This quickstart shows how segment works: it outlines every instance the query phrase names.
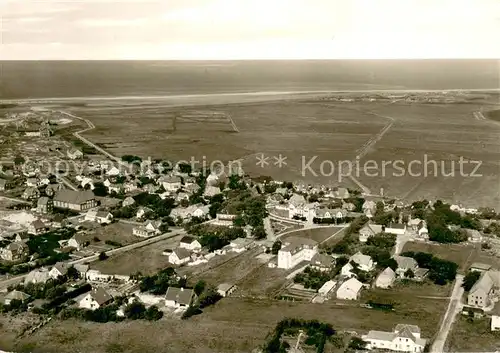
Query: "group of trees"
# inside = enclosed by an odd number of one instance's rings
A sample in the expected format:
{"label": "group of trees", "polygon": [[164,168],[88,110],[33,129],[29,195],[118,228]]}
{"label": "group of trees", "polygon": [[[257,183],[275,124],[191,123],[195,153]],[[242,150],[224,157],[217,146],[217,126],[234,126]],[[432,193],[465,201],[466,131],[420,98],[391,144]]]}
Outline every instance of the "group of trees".
{"label": "group of trees", "polygon": [[151,276],[143,276],[139,273],[132,276],[133,278],[138,279],[140,283],[139,287],[141,292],[149,292],[158,295],[165,294],[170,286],[182,287],[186,287],[186,278],[179,278],[176,274],[175,269],[171,267],[168,267]]}
{"label": "group of trees", "polygon": [[412,252],[411,251],[402,253],[402,256],[405,256],[414,258],[418,264],[419,268],[425,268],[429,269],[429,279],[433,280],[435,284],[443,285],[455,279],[458,268],[458,266],[456,263],[436,257],[429,253],[419,252]]}
{"label": "group of trees", "polygon": [[481,277],[481,273],[477,271],[469,271],[464,277],[463,283],[462,286],[466,292],[470,291],[474,285],[479,279]]}
{"label": "group of trees", "polygon": [[368,220],[368,218],[362,215],[361,217],[354,219],[346,229],[343,238],[337,243],[331,247],[326,249],[327,253],[334,253],[351,255],[355,253],[356,249],[359,245],[359,238],[358,233],[360,230]]}
{"label": "group of trees", "polygon": [[323,353],[325,345],[328,340],[332,342],[338,348],[342,347],[341,340],[334,340],[336,332],[330,324],[326,323],[322,323],[316,320],[311,320],[293,319],[287,318],[278,323],[270,339],[266,344],[263,350],[264,353],[284,353],[290,348],[289,344],[281,339],[284,334],[288,336],[297,336],[301,330],[305,332],[307,336],[304,343],[306,345],[316,347],[316,352]]}
{"label": "group of trees", "polygon": [[303,272],[297,274],[294,278],[294,282],[302,284],[306,288],[317,290],[321,288],[326,282],[333,278],[332,274],[328,271],[321,271],[307,266]]}

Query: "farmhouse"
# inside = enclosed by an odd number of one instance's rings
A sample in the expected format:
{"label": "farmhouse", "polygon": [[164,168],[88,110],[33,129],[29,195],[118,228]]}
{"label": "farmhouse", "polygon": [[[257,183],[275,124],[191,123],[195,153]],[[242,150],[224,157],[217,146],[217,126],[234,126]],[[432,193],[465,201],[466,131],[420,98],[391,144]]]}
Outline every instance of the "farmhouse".
{"label": "farmhouse", "polygon": [[129,196],[125,198],[122,203],[122,207],[125,207],[130,206],[134,204],[135,204],[135,200],[131,197]]}
{"label": "farmhouse", "polygon": [[177,248],[171,252],[168,258],[169,262],[175,265],[179,265],[184,264],[190,261],[191,259],[191,253],[187,250],[183,248]]}
{"label": "farmhouse", "polygon": [[363,255],[361,252],[357,252],[357,253],[352,256],[351,255],[350,261],[351,261],[358,265],[358,266],[360,270],[368,272],[373,270],[375,266],[375,264],[371,258],[371,257],[367,255]]}
{"label": "farmhouse", "polygon": [[411,258],[412,257],[407,257],[396,255],[392,257],[396,262],[398,264],[398,268],[396,269],[396,273],[399,277],[403,278],[405,277],[405,273],[410,270],[414,275],[418,267],[418,264],[415,259]]}
{"label": "farmhouse", "polygon": [[32,271],[28,273],[24,280],[25,285],[26,284],[31,283],[44,283],[48,281],[51,277],[50,275],[50,271],[46,268],[40,268]]}
{"label": "farmhouse", "polygon": [[391,287],[394,282],[396,278],[396,273],[389,267],[388,267],[378,275],[375,282],[375,287],[387,289],[387,288]]}
{"label": "farmhouse", "polygon": [[182,186],[181,178],[178,176],[165,176],[158,179],[158,183],[162,185],[165,190],[168,191],[174,192],[181,188]]}
{"label": "farmhouse", "polygon": [[79,305],[80,308],[84,308],[90,310],[95,310],[108,303],[113,300],[112,296],[102,287],[98,287],[94,289],[80,300]]}
{"label": "farmhouse", "polygon": [[27,245],[22,242],[15,242],[7,245],[7,247],[3,249],[0,255],[1,258],[7,261],[17,261],[22,259],[26,256],[28,255],[29,250],[27,246]]}
{"label": "farmhouse", "polygon": [[482,308],[483,310],[490,309],[493,304],[494,306],[494,298],[497,292],[500,287],[500,271],[496,270],[488,270],[490,271],[483,272],[480,278],[474,285],[469,292],[467,300],[468,305],[470,306]]}
{"label": "farmhouse", "polygon": [[136,226],[134,227],[132,231],[133,235],[141,237],[149,237],[160,234],[161,233],[160,228],[161,224],[162,224],[161,220],[155,221],[147,220],[149,221],[145,221],[142,225]]}
{"label": "farmhouse", "polygon": [[335,261],[331,256],[324,254],[316,253],[311,260],[311,262],[310,267],[317,270],[322,271],[329,271],[332,267],[334,265]]}
{"label": "farmhouse", "polygon": [[166,294],[165,299],[165,304],[167,307],[178,308],[186,308],[190,306],[196,296],[193,289],[178,288],[174,287],[169,287]]}
{"label": "farmhouse", "polygon": [[36,235],[44,233],[47,229],[47,226],[39,219],[37,219],[29,224],[28,229],[28,233]]}
{"label": "farmhouse", "polygon": [[295,237],[291,237],[286,239],[285,246],[280,249],[278,253],[278,268],[290,269],[296,266],[303,261],[311,261],[314,256],[317,252],[318,245],[316,241],[310,239]]}
{"label": "farmhouse", "polygon": [[85,237],[83,233],[77,233],[71,238],[70,238],[68,242],[68,246],[72,247],[79,251],[87,245],[88,245],[88,242]]}
{"label": "farmhouse", "polygon": [[113,217],[111,213],[106,211],[102,210],[93,209],[88,211],[85,216],[85,221],[95,222],[101,224],[106,224],[111,223]]}
{"label": "farmhouse", "polygon": [[73,210],[78,211],[82,211],[87,210],[93,208],[97,206],[97,202],[94,195],[92,191],[88,190],[84,191],[60,190],[55,194],[54,199],[54,207]]}
{"label": "farmhouse", "polygon": [[55,264],[49,272],[50,277],[51,277],[54,279],[56,279],[61,276],[65,276],[67,273],[70,266],[67,264],[63,262],[59,262]]}
{"label": "farmhouse", "polygon": [[338,299],[351,300],[356,300],[359,298],[361,290],[363,286],[363,284],[355,278],[350,278],[341,285],[338,289],[336,293]]}
{"label": "farmhouse", "polygon": [[211,224],[216,226],[233,227],[233,222],[237,217],[237,215],[229,214],[217,214],[215,220],[211,221]]}
{"label": "farmhouse", "polygon": [[185,237],[181,238],[179,245],[180,248],[186,249],[191,251],[200,250],[202,247],[198,240],[195,239],[195,238],[188,236],[183,236]]}
{"label": "farmhouse", "polygon": [[360,229],[359,234],[359,241],[361,242],[365,242],[369,239],[368,238],[376,235],[382,232],[383,232],[384,228],[382,225],[374,224],[370,222],[364,226]]}
{"label": "farmhouse", "polygon": [[399,324],[394,328],[393,332],[377,331],[373,330],[369,331],[367,335],[363,335],[362,339],[368,343],[367,346],[368,349],[380,349],[407,352],[423,352],[424,348],[426,344],[426,340],[420,337],[420,327],[413,325]]}
{"label": "farmhouse", "polygon": [[13,300],[18,300],[16,301],[24,302],[31,297],[27,294],[23,292],[17,290],[13,290],[6,295],[4,299],[4,303],[5,305],[9,305]]}

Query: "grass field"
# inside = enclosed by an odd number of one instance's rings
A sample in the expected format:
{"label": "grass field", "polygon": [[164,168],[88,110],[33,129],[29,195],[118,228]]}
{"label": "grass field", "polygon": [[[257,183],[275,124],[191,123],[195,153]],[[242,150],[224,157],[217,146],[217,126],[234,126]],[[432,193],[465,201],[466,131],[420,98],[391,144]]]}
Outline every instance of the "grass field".
{"label": "grass field", "polygon": [[117,255],[110,256],[106,261],[97,261],[91,264],[91,268],[94,269],[99,270],[103,273],[108,273],[124,275],[128,275],[140,272],[143,274],[152,274],[171,265],[168,261],[168,257],[161,253],[167,248],[175,248],[182,236],[180,235],[177,237],[161,241]]}
{"label": "grass field", "polygon": [[475,261],[477,250],[471,245],[449,244],[436,244],[417,242],[407,242],[403,248],[403,252],[407,251],[422,252],[430,253],[439,258],[457,263],[459,267],[462,271],[468,268],[471,263]]}
{"label": "grass field", "polygon": [[500,350],[500,332],[491,332],[490,327],[490,318],[475,319],[473,322],[468,322],[466,317],[461,315],[454,324],[449,336],[446,344],[449,352],[494,352]]}
{"label": "grass field", "polygon": [[[104,102],[96,107],[75,108],[77,114],[93,121],[98,128],[87,133],[89,138],[117,155],[129,154],[176,159],[188,159],[227,160],[242,158],[244,170],[252,175],[268,175],[281,180],[304,180],[311,183],[355,185],[345,177],[339,182],[337,161],[353,160],[362,147],[381,131],[393,119],[393,126],[366,153],[361,162],[372,160],[378,164],[376,173],[362,170],[357,178],[374,192],[383,187],[386,195],[411,200],[425,198],[459,202],[472,206],[487,205],[498,208],[500,204],[499,176],[500,144],[498,137],[500,125],[493,121],[476,119],[472,114],[483,107],[479,104],[437,104],[358,102],[354,103],[301,101],[290,100],[195,107],[169,107],[167,103],[118,105]],[[214,122],[195,122],[180,118],[173,133],[172,118],[176,113],[189,113],[194,110],[222,112],[231,116],[240,132],[231,132],[230,123]],[[458,163],[460,156],[469,161],[480,161],[482,164],[474,177],[460,175]],[[434,165],[430,164],[426,174],[421,165],[413,165],[411,172],[418,175],[409,175],[409,162],[416,160],[423,164],[426,158],[437,162],[437,176],[434,176]],[[256,156],[261,153],[271,158],[271,163],[263,168],[256,165]],[[285,155],[287,165],[280,168],[272,163],[272,156]],[[331,175],[329,164],[325,164],[323,177],[319,166],[325,160],[333,162],[336,169]],[[404,166],[404,175],[399,176],[394,164],[396,160]],[[469,163],[464,166],[464,173],[470,174],[476,165]],[[303,167],[312,158],[317,158],[310,164],[312,171]],[[444,176],[453,170],[455,176]],[[382,162],[390,163],[382,168]]]}
{"label": "grass field", "polygon": [[[339,227],[331,226],[333,227],[324,227],[309,229],[303,229],[292,232],[284,235],[280,238],[285,242],[287,238],[294,237],[298,237],[302,238],[311,239],[319,243],[323,242],[337,232],[343,228]],[[342,238],[340,233],[331,239],[338,238]]]}

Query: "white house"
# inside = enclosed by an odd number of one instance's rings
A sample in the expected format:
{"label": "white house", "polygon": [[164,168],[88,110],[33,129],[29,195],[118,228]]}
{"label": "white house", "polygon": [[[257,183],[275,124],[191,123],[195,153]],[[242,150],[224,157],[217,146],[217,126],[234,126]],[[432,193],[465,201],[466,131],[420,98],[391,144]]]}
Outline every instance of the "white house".
{"label": "white house", "polygon": [[492,315],[491,320],[491,331],[499,331],[500,329],[500,316],[494,315]]}
{"label": "white house", "polygon": [[26,284],[31,283],[44,283],[48,281],[51,277],[49,269],[45,268],[40,268],[32,271],[28,273],[24,280],[25,285]]}
{"label": "white house", "polygon": [[350,278],[341,285],[338,289],[336,293],[338,299],[351,300],[356,300],[359,298],[361,290],[363,286],[363,284],[355,278]]}
{"label": "white house", "polygon": [[85,221],[95,222],[101,224],[106,224],[111,223],[113,217],[111,213],[106,211],[94,209],[92,209],[87,212],[85,216]]}
{"label": "white house", "polygon": [[383,232],[384,228],[382,225],[380,225],[369,222],[359,230],[359,241],[361,242],[365,242],[369,239],[368,238],[376,235],[382,232]]}
{"label": "white house", "polygon": [[351,261],[357,264],[360,270],[368,272],[373,270],[375,266],[375,264],[370,256],[362,254],[361,252],[357,252],[357,253],[352,256],[351,255],[350,261]]}
{"label": "white house", "polygon": [[180,248],[186,249],[192,251],[200,250],[202,247],[198,240],[195,239],[195,238],[188,236],[183,236],[185,237],[181,238],[179,245]]}
{"label": "white house", "polygon": [[291,237],[286,239],[283,247],[279,250],[278,255],[278,268],[290,269],[294,267],[303,261],[311,261],[316,254],[318,250],[318,243],[315,241],[310,239],[295,237]]}
{"label": "white house", "polygon": [[396,262],[398,264],[398,268],[396,270],[396,274],[400,277],[404,278],[405,277],[405,273],[409,270],[411,270],[414,274],[418,267],[418,264],[416,260],[410,257],[396,255],[392,257]]}
{"label": "white house", "polygon": [[426,344],[426,339],[420,338],[420,327],[413,325],[399,324],[394,328],[393,332],[378,331],[372,330],[368,332],[368,334],[362,336],[363,341],[367,342],[367,349],[379,349],[396,351],[417,353],[418,352],[423,352]]}
{"label": "white house", "polygon": [[387,288],[391,287],[394,282],[396,278],[396,273],[389,267],[388,267],[378,275],[375,282],[375,287],[387,289]]}
{"label": "white house", "polygon": [[54,279],[56,279],[61,276],[65,276],[67,273],[70,266],[66,263],[62,262],[59,262],[55,264],[49,272],[50,277]]}
{"label": "white house", "polygon": [[350,262],[346,264],[341,268],[341,273],[340,271],[341,276],[348,277],[353,277],[356,275],[351,271],[355,268],[354,267]]}
{"label": "white house", "polygon": [[160,227],[162,223],[161,220],[154,221],[150,220],[149,220],[147,221],[146,221],[142,224],[138,226],[133,227],[132,231],[133,235],[141,237],[150,237],[155,235],[159,235],[161,232]]}
{"label": "white house", "polygon": [[399,235],[404,235],[406,232],[406,226],[405,224],[397,223],[391,223],[385,228],[385,232],[390,234]]}
{"label": "white house", "polygon": [[375,215],[376,208],[376,204],[374,201],[368,200],[363,203],[362,208],[363,213],[369,218],[373,217],[374,213]]}
{"label": "white house", "polygon": [[72,247],[79,251],[85,247],[88,242],[85,237],[84,234],[80,233],[78,233],[68,240],[68,246],[71,247]]}
{"label": "white house", "polygon": [[165,296],[165,306],[173,308],[186,308],[190,306],[193,301],[196,297],[196,295],[192,289],[183,288],[169,287]]}
{"label": "white house", "polygon": [[158,183],[162,185],[165,190],[168,191],[174,192],[181,188],[182,186],[181,178],[178,176],[171,175],[173,176],[165,176],[158,179]]}
{"label": "white house", "polygon": [[177,248],[170,253],[168,259],[169,262],[175,265],[181,265],[186,263],[190,261],[191,259],[191,253],[187,250],[183,248]]}
{"label": "white house", "polygon": [[79,305],[80,308],[84,308],[90,310],[95,310],[108,303],[113,300],[112,296],[105,290],[101,286],[94,289],[80,300]]}
{"label": "white house", "polygon": [[23,292],[17,290],[13,290],[6,295],[4,299],[4,303],[5,305],[9,305],[12,301],[13,300],[17,300],[21,302],[23,302],[30,298],[30,295],[27,294]]}
{"label": "white house", "polygon": [[337,208],[335,209],[324,208],[320,208],[316,210],[316,218],[323,219],[330,219],[341,220],[348,216],[348,211],[344,209]]}
{"label": "white house", "polygon": [[135,200],[131,197],[129,196],[125,198],[122,203],[122,207],[125,207],[130,206],[134,204],[135,204]]}

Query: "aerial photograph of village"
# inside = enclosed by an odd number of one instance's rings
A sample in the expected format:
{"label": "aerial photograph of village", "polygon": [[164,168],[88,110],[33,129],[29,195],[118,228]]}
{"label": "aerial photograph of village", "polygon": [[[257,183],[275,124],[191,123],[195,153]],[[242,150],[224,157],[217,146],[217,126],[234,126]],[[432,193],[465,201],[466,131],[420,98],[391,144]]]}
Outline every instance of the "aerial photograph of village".
{"label": "aerial photograph of village", "polygon": [[[418,31],[405,33],[432,59],[422,61],[406,43],[390,44],[407,57],[388,50],[382,57],[335,43],[348,54],[338,57],[315,50],[317,44],[298,48],[284,40],[281,47],[251,41],[259,26],[270,42],[277,28],[298,41],[336,20],[340,38],[352,28],[341,15],[325,16],[335,1],[257,3],[218,1],[184,3],[140,2],[6,1],[0,8],[3,24],[0,45],[0,353],[235,352],[239,353],[490,352],[500,351],[500,63],[490,50],[494,40],[465,40],[470,51],[478,50],[478,56],[462,57],[462,51],[441,51],[465,46],[451,39],[449,47],[418,40]],[[500,8],[495,0],[456,4],[443,0],[427,6],[409,0],[414,26],[434,23],[425,16],[432,10],[438,15],[456,9],[457,22],[436,26],[435,32],[466,20],[482,22],[474,31],[498,34],[500,23],[486,20]],[[402,26],[400,2],[382,0],[383,6],[364,3],[366,13],[381,15],[389,25]],[[354,22],[359,8],[336,4]],[[161,25],[173,32],[162,38],[151,36]],[[294,30],[313,18],[317,22],[300,35]],[[369,32],[369,15],[353,27]],[[236,21],[242,25],[231,35],[229,28]],[[271,55],[253,56],[256,49]]]}

